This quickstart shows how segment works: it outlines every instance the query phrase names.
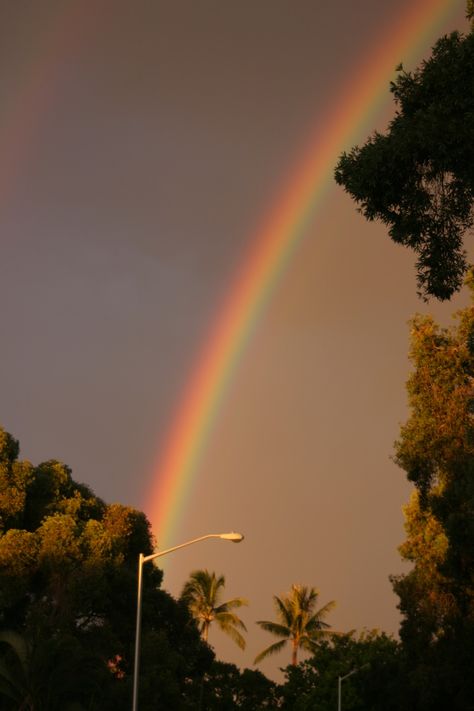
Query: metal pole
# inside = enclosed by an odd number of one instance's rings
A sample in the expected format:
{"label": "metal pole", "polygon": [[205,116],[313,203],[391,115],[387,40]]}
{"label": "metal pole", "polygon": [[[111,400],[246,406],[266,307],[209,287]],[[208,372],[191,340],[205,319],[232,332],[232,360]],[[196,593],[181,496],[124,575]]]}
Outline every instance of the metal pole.
{"label": "metal pole", "polygon": [[235,532],[215,534],[207,534],[168,549],[145,556],[141,553],[139,554],[138,571],[138,582],[137,605],[134,670],[133,688],[132,711],[138,711],[139,664],[140,660],[141,625],[142,607],[142,574],[143,564],[177,550],[210,538],[218,538],[231,541],[237,543],[243,540],[243,535]]}
{"label": "metal pole", "polygon": [[138,697],[139,675],[141,624],[142,598],[142,573],[144,556],[141,552],[139,555],[138,568],[138,581],[137,604],[136,631],[134,665],[133,694],[132,711],[138,711]]}
{"label": "metal pole", "polygon": [[364,664],[362,667],[356,668],[352,670],[344,676],[338,676],[338,711],[341,711],[342,703],[341,699],[342,693],[342,681],[363,669],[369,666],[369,664]]}

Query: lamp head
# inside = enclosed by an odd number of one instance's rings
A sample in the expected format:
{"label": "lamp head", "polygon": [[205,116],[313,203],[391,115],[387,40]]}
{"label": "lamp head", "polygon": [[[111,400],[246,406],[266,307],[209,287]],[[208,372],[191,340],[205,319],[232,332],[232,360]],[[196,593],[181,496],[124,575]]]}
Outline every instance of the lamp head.
{"label": "lamp head", "polygon": [[229,540],[233,542],[237,543],[242,541],[244,537],[241,533],[232,532],[228,533],[218,534],[221,539]]}

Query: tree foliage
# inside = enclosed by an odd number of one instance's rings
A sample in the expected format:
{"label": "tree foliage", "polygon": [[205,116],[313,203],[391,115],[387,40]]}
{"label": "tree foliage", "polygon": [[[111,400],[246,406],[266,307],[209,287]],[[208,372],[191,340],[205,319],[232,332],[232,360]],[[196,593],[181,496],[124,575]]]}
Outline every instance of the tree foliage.
{"label": "tree foliage", "polygon": [[315,588],[294,584],[289,593],[280,597],[273,596],[274,603],[278,622],[266,621],[257,621],[259,627],[282,639],[263,650],[256,658],[255,665],[268,656],[278,653],[289,643],[292,651],[292,663],[294,666],[297,662],[298,649],[303,649],[310,652],[314,651],[315,646],[321,638],[328,635],[328,629],[330,625],[323,620],[336,604],[333,600],[318,610],[316,608],[318,601],[319,593]]}
{"label": "tree foliage", "polygon": [[267,678],[258,670],[245,669],[241,671],[233,664],[214,661],[209,671],[205,674],[201,707],[207,711],[232,711],[236,709],[243,711],[261,711],[279,708],[279,690],[278,685]]}
{"label": "tree foliage", "polygon": [[425,297],[433,295],[439,299],[447,299],[460,288],[467,268],[463,239],[473,226],[474,168],[474,33],[464,36],[454,33],[437,41],[430,58],[415,72],[406,72],[401,65],[397,77],[390,87],[398,109],[385,134],[375,132],[362,147],[355,147],[348,153],[343,153],[336,168],[335,177],[360,207],[362,214],[369,220],[380,219],[389,229],[389,234],[393,241],[412,248],[417,256],[417,279],[420,293]]}
{"label": "tree foliage", "polygon": [[225,586],[225,579],[223,575],[217,576],[207,570],[197,570],[192,572],[189,579],[184,585],[181,598],[197,623],[204,640],[208,641],[208,635],[211,624],[215,622],[222,631],[230,636],[241,649],[245,648],[246,643],[241,631],[246,631],[245,624],[233,610],[249,604],[247,600],[240,597],[229,600],[225,602],[221,601],[222,591]]}
{"label": "tree foliage", "polygon": [[[88,487],[74,481],[69,468],[54,459],[35,466],[19,459],[19,444],[12,436],[0,428],[0,696],[2,709],[65,709],[74,702],[77,708],[121,710],[130,707],[134,646],[138,555],[152,553],[153,543],[149,523],[144,514],[130,507],[117,504],[108,505],[94,495]],[[162,572],[153,566],[144,568],[143,621],[140,708],[144,710],[157,708],[190,709],[198,697],[201,679],[212,660],[212,651],[203,644],[186,608],[160,589]]]}
{"label": "tree foliage", "polygon": [[[414,565],[409,573],[393,578],[394,588],[400,599],[399,605],[402,615],[401,635],[409,665],[409,678],[420,708],[468,708],[474,692],[472,675],[468,672],[474,652],[474,314],[474,306],[470,306],[457,314],[457,323],[449,329],[440,327],[429,317],[416,317],[412,323],[410,356],[414,367],[408,383],[410,417],[401,430],[400,438],[396,445],[396,459],[416,488],[404,512],[407,538],[400,548],[401,556]],[[474,297],[474,279],[471,271],[467,280]]]}
{"label": "tree foliage", "polygon": [[400,677],[400,645],[392,638],[375,630],[357,635],[353,632],[345,635],[338,635],[329,640],[320,640],[314,649],[311,658],[295,666],[289,665],[285,671],[286,680],[280,691],[282,699],[280,708],[286,711],[333,711],[338,708],[338,676],[346,677],[341,684],[342,708],[346,711],[398,711],[403,708],[412,708],[401,701],[403,688]]}

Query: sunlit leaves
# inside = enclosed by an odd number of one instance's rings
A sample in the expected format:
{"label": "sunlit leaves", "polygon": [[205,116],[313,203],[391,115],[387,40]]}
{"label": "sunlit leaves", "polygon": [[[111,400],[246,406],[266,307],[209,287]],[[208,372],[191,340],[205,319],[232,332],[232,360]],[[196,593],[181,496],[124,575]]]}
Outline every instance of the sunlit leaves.
{"label": "sunlit leaves", "polygon": [[[19,447],[17,441],[0,428],[0,632],[10,629],[15,637],[13,646],[0,642],[0,707],[10,711],[20,708],[50,711],[86,708],[95,711],[115,711],[129,706],[136,605],[137,564],[139,553],[152,553],[153,545],[149,522],[141,511],[119,504],[106,505],[87,486],[73,481],[70,468],[54,459],[35,466],[18,459]],[[163,708],[187,709],[197,697],[196,681],[211,662],[212,652],[202,641],[185,608],[159,588],[163,573],[152,565],[144,569],[143,614],[143,651],[141,709],[155,708],[157,703]],[[222,608],[222,625],[231,626],[231,613]],[[27,650],[21,659],[15,650]]]}
{"label": "sunlit leaves", "polygon": [[[472,687],[468,673],[474,648],[474,350],[474,308],[470,306],[457,314],[457,323],[449,329],[439,327],[431,317],[416,317],[412,323],[410,356],[414,367],[408,382],[410,415],[396,444],[396,460],[417,487],[404,511],[407,539],[400,547],[401,555],[413,564],[411,571],[392,579],[402,615],[401,636],[413,668],[413,689],[421,708],[432,708],[439,700],[440,708],[451,704],[454,687],[459,698],[457,708],[465,708],[465,700],[472,697]],[[467,283],[474,295],[474,273],[468,273]]]}
{"label": "sunlit leaves", "polygon": [[223,590],[225,586],[225,577],[206,570],[197,570],[192,572],[182,591],[181,598],[187,606],[197,623],[203,639],[207,641],[210,625],[215,622],[219,628],[229,636],[241,649],[245,649],[245,640],[240,631],[246,631],[245,624],[233,610],[249,603],[243,598],[234,598],[225,602],[221,600]]}
{"label": "sunlit leaves", "polygon": [[277,653],[288,643],[292,649],[292,664],[296,664],[298,650],[302,649],[311,652],[317,642],[330,634],[328,630],[330,626],[324,619],[335,606],[335,602],[331,601],[317,611],[316,607],[318,602],[319,593],[315,588],[294,584],[287,595],[273,596],[274,604],[278,622],[266,621],[258,621],[257,624],[263,629],[278,637],[283,637],[281,641],[274,643],[262,651],[255,659],[255,663],[258,663],[270,655]]}

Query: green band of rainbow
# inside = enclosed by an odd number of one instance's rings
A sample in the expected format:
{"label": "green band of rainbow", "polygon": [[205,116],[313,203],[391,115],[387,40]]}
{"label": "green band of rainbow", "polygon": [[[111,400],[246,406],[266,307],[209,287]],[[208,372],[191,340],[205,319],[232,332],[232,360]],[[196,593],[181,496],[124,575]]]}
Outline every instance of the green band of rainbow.
{"label": "green band of rainbow", "polygon": [[449,0],[423,0],[416,3],[394,23],[392,36],[382,37],[378,46],[373,49],[340,96],[311,140],[307,151],[274,203],[251,241],[251,250],[245,257],[216,321],[212,326],[167,437],[153,476],[152,487],[146,498],[145,508],[161,547],[170,545],[180,519],[186,508],[200,460],[208,443],[212,428],[240,358],[278,282],[290,261],[333,182],[333,170],[340,152],[359,140],[388,96],[388,83],[394,72],[393,57],[403,57],[405,61],[417,60],[451,13],[459,11],[460,3]]}

